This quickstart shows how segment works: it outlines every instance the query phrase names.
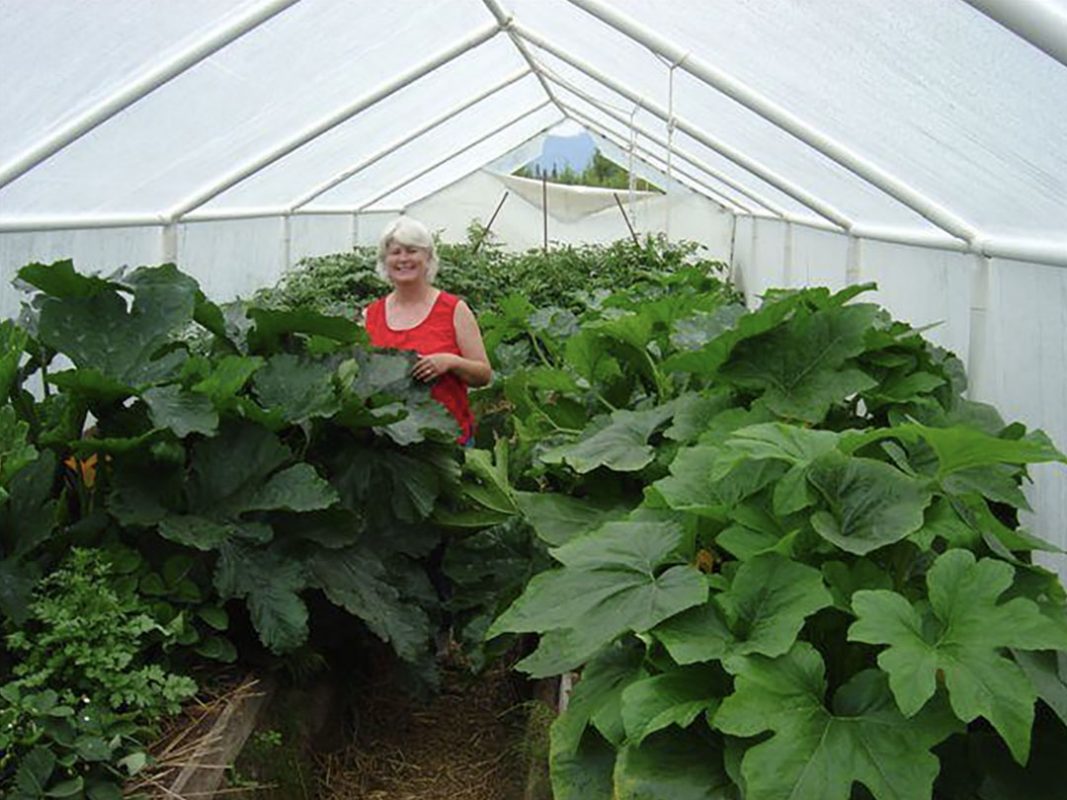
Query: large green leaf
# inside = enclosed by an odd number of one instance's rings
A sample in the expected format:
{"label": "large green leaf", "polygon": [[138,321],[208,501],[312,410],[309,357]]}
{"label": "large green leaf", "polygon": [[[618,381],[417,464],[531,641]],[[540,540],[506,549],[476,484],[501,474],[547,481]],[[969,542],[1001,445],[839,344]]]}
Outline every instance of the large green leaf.
{"label": "large green leaf", "polygon": [[1005,463],[1022,464],[1056,461],[1067,463],[1067,458],[1055,448],[1045,435],[1038,431],[1022,439],[1001,439],[969,427],[933,428],[915,424],[915,429],[934,450],[939,459],[939,475],[943,476],[976,467]]}
{"label": "large green leaf", "polygon": [[775,422],[754,425],[738,429],[731,434],[724,444],[725,455],[719,462],[716,477],[724,476],[738,461],[772,459],[784,461],[792,465],[804,466],[809,465],[819,457],[835,450],[840,436],[832,431],[818,430]]}
{"label": "large green leaf", "polygon": [[724,700],[712,723],[725,733],[741,736],[755,736],[769,730],[775,734],[769,739],[748,748],[742,763],[747,800],[786,800],[790,798],[850,800],[854,781],[865,785],[876,800],[920,800],[931,797],[933,782],[939,771],[939,762],[929,749],[947,737],[958,725],[944,709],[932,707],[909,720],[899,713],[885,684],[885,676],[873,669],[857,674],[837,691],[830,710],[823,705],[827,686],[822,658],[810,644],[800,642],[786,655],[772,660],[762,656],[737,657],[726,661],[727,669],[735,675],[735,692]]}
{"label": "large green leaf", "polygon": [[137,393],[136,389],[125,382],[109,377],[96,368],[82,367],[83,368],[50,373],[47,377],[47,382],[61,390],[66,394],[75,394],[85,402],[109,405],[125,399]]}
{"label": "large green leaf", "polygon": [[414,354],[406,351],[381,351],[369,352],[360,350],[356,352],[356,362],[358,366],[358,372],[351,387],[352,391],[360,398],[369,398],[377,394],[396,395],[403,395],[411,389],[413,382],[411,375],[411,369],[414,363]]}
{"label": "large green leaf", "polygon": [[20,626],[25,622],[28,616],[28,609],[34,587],[38,577],[32,563],[28,564],[14,558],[0,559],[0,620],[6,618],[11,620],[15,625]]}
{"label": "large green leaf", "polygon": [[870,388],[877,382],[856,367],[846,366],[846,361],[865,350],[864,337],[879,311],[876,306],[860,304],[828,309],[797,317],[788,324],[758,338],[745,341],[736,347],[720,374],[737,385],[763,391],[763,402],[780,416],[816,423],[823,419],[831,405],[842,401],[851,394]]}
{"label": "large green leaf", "polygon": [[613,773],[616,757],[616,749],[593,730],[585,734],[575,751],[550,755],[551,784],[553,800],[614,800]]}
{"label": "large green leaf", "polygon": [[3,555],[18,558],[29,554],[51,537],[58,523],[59,506],[53,489],[56,477],[57,459],[51,451],[44,451],[14,474],[7,487],[8,503],[0,502],[0,549],[4,550]]}
{"label": "large green leaf", "polygon": [[234,516],[246,509],[249,499],[259,491],[270,475],[292,457],[290,452],[273,433],[258,426],[250,424],[230,424],[222,427],[217,437],[198,442],[193,448],[191,458],[193,478],[188,489],[191,509],[201,514],[216,517]]}
{"label": "large green leaf", "polygon": [[118,288],[118,284],[95,275],[87,276],[79,273],[75,270],[72,259],[64,259],[51,264],[31,263],[18,270],[18,277],[48,295],[59,298],[72,297],[86,297],[111,291]]}
{"label": "large green leaf", "polygon": [[581,534],[592,530],[607,522],[625,515],[626,509],[618,506],[606,508],[585,498],[580,499],[557,493],[514,492],[514,497],[517,504],[541,540],[552,546],[560,546]]}
{"label": "large green leaf", "polygon": [[1049,651],[1043,652],[1019,650],[1013,650],[1012,654],[1015,660],[1024,671],[1033,684],[1038,695],[1055,713],[1063,723],[1067,726],[1067,651]]}
{"label": "large green leaf", "polygon": [[622,370],[610,347],[605,344],[602,338],[595,331],[581,330],[578,334],[568,339],[565,348],[565,358],[567,363],[583,378],[594,386],[609,383],[622,376]]}
{"label": "large green leaf", "polygon": [[203,551],[215,550],[222,546],[236,531],[236,526],[232,524],[194,515],[169,515],[159,521],[158,531],[162,537],[174,542]]}
{"label": "large green leaf", "polygon": [[27,332],[10,320],[2,320],[0,324],[0,401],[6,399],[14,388],[19,366],[28,337]]}
{"label": "large green leaf", "polygon": [[192,386],[192,391],[208,396],[217,408],[224,409],[232,406],[237,395],[256,371],[267,362],[260,357],[229,355],[211,363],[211,373]]}
{"label": "large green leaf", "polygon": [[442,490],[442,476],[433,463],[419,457],[418,453],[412,449],[407,452],[388,450],[372,462],[373,468],[392,481],[388,499],[397,517],[408,522],[418,522],[429,517]]}
{"label": "large green leaf", "polygon": [[330,417],[338,408],[338,401],[333,384],[334,366],[330,361],[322,359],[317,360],[286,353],[281,353],[270,357],[264,367],[256,372],[254,379],[255,393],[261,405],[268,410],[277,410],[288,423],[298,423],[317,417]]}
{"label": "large green leaf", "polygon": [[158,428],[169,428],[178,438],[184,438],[192,433],[199,433],[209,437],[215,433],[218,425],[218,415],[210,400],[203,396],[186,391],[180,385],[172,385],[154,387],[145,391],[142,396],[148,408],[152,423]]}
{"label": "large green leaf", "polygon": [[241,511],[264,510],[310,511],[326,509],[339,500],[337,492],[329,483],[319,476],[311,465],[306,463],[299,463],[275,473],[264,483],[255,489],[247,498]]}
{"label": "large green leaf", "polygon": [[725,693],[726,685],[721,668],[706,665],[686,666],[631,683],[622,693],[622,717],[627,738],[631,744],[638,745],[649,735],[672,725],[686,728],[702,713],[713,713]]}
{"label": "large green leaf", "polygon": [[716,416],[730,408],[735,400],[727,388],[718,388],[707,394],[685,393],[676,400],[676,410],[671,424],[664,432],[664,437],[683,443],[691,443],[707,430]]}
{"label": "large green leaf", "polygon": [[743,305],[729,304],[710,312],[700,312],[679,320],[674,324],[670,339],[671,344],[678,350],[686,351],[699,349],[737,325],[740,319],[749,312]]}
{"label": "large green leaf", "polygon": [[14,408],[9,405],[0,406],[0,503],[6,496],[5,486],[16,473],[37,458],[37,450],[28,440],[29,424],[18,419]]}
{"label": "large green leaf", "polygon": [[581,679],[574,688],[565,711],[552,723],[550,744],[553,774],[556,768],[555,762],[558,757],[576,753],[588,725],[594,725],[608,741],[616,745],[621,744],[626,735],[621,710],[621,697],[626,687],[648,676],[643,667],[644,654],[643,649],[631,642],[623,642],[607,647],[583,668]]}
{"label": "large green leaf", "polygon": [[280,340],[285,336],[296,333],[323,337],[347,344],[353,344],[361,339],[363,334],[361,326],[349,319],[343,317],[327,316],[307,308],[288,310],[257,308],[250,308],[246,315],[254,321],[255,326],[249,336],[249,341],[256,350],[262,352],[273,352],[278,348]]}
{"label": "large green leaf", "polygon": [[808,472],[808,480],[822,496],[830,509],[815,512],[811,519],[814,529],[823,537],[847,552],[862,555],[902,539],[918,530],[923,524],[923,512],[932,495],[921,483],[883,462],[831,453],[816,460]]}
{"label": "large green leaf", "polygon": [[734,462],[734,469],[722,478],[716,479],[715,474],[723,456],[723,448],[713,445],[698,445],[679,450],[669,468],[671,475],[652,484],[670,508],[725,521],[732,508],[781,477],[785,471],[785,466],[773,460],[750,460]]}
{"label": "large green leaf", "polygon": [[[429,396],[413,392],[406,397],[404,404],[399,404],[402,410],[401,419],[376,423],[376,430],[387,435],[395,444],[405,447],[428,440],[445,442],[454,441],[460,433],[460,429],[455,419],[444,406]],[[375,411],[385,411],[384,407]]]}
{"label": "large green leaf", "polygon": [[579,473],[584,474],[602,466],[617,472],[631,472],[639,470],[651,463],[655,455],[654,449],[648,442],[653,433],[674,415],[674,403],[669,403],[644,411],[619,410],[613,412],[597,426],[591,426],[583,436],[576,442],[549,450],[540,457],[547,463],[565,463]]}
{"label": "large green leaf", "polygon": [[721,745],[711,740],[710,736],[699,736],[695,733],[671,730],[656,734],[639,745],[629,744],[620,750],[615,764],[613,800],[737,800],[739,796],[723,765]]}
{"label": "large green leaf", "polygon": [[174,509],[181,508],[183,495],[184,475],[175,469],[167,469],[157,463],[147,469],[138,461],[118,461],[112,472],[112,490],[107,496],[107,509],[122,525],[139,526],[151,526],[157,524]]}
{"label": "large green leaf", "polygon": [[653,632],[677,662],[684,664],[755,653],[771,656],[781,655],[791,648],[807,617],[833,602],[817,570],[774,553],[767,553],[742,562],[728,589],[714,596],[708,604],[685,612],[662,623]]}
{"label": "large green leaf", "polygon": [[661,366],[664,371],[690,372],[706,378],[712,378],[730,357],[733,350],[742,342],[770,331],[787,319],[803,301],[800,294],[773,302],[766,302],[759,310],[737,317],[735,323],[731,318],[723,321],[730,326],[698,349],[670,356]]}
{"label": "large green leaf", "polygon": [[280,654],[290,651],[305,643],[308,633],[308,609],[298,593],[309,584],[305,564],[278,551],[249,547],[227,542],[222,547],[214,578],[215,587],[222,599],[245,598],[255,627],[262,643],[273,652]]}
{"label": "large green leaf", "polygon": [[916,713],[935,693],[938,673],[942,674],[955,715],[966,723],[983,716],[998,730],[1019,763],[1026,763],[1037,692],[1020,667],[1002,654],[1002,648],[1013,647],[1024,650],[1067,649],[1067,628],[1045,617],[1034,602],[1020,597],[998,605],[996,600],[1013,584],[1014,568],[1005,562],[986,558],[976,563],[974,555],[967,550],[950,550],[940,556],[927,574],[930,608],[916,607],[899,594],[883,590],[855,592],[851,602],[858,618],[848,631],[850,640],[889,646],[878,657],[879,666],[889,674],[890,686],[900,708],[908,717]]}
{"label": "large green leaf", "polygon": [[173,376],[185,357],[184,351],[174,351],[160,356],[160,349],[192,322],[197,287],[194,280],[178,272],[172,265],[152,268],[141,267],[124,280],[136,291],[132,305],[128,308],[126,299],[116,291],[110,290],[87,294],[45,298],[41,303],[38,335],[42,342],[68,356],[77,367],[94,369],[117,382],[133,387],[145,386]]}
{"label": "large green leaf", "polygon": [[390,583],[382,564],[374,558],[356,548],[349,548],[344,550],[322,551],[314,555],[308,562],[313,584],[322,590],[331,601],[364,621],[371,630],[384,641],[391,643],[399,656],[408,661],[416,661],[427,653],[430,634],[429,620],[425,612],[417,606],[402,601],[399,592]]}
{"label": "large green leaf", "polygon": [[627,631],[645,632],[666,618],[706,600],[708,587],[701,573],[688,564],[660,569],[675,560],[673,554],[683,540],[681,527],[669,522],[612,522],[553,551],[553,555],[564,564],[564,568],[541,573],[529,583],[523,595],[489,628],[488,637],[507,632],[553,631],[557,635],[545,638],[536,652],[518,665],[536,675],[554,674],[576,667],[597,650]]}

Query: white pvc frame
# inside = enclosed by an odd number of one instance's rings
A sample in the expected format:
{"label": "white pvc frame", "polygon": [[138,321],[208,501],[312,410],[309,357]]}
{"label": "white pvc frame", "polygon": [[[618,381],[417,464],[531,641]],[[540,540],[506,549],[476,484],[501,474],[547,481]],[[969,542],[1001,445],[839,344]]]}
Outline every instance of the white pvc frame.
{"label": "white pvc frame", "polygon": [[707,63],[644,27],[631,18],[597,0],[568,0],[573,4],[672,63],[706,85],[724,94],[884,192],[950,234],[971,243],[978,239],[978,232],[973,226],[887,171],[871,162],[718,68]]}
{"label": "white pvc frame", "polygon": [[[614,145],[628,151],[632,149],[635,158],[666,178],[665,159],[639,144],[635,144],[633,148],[617,134],[567,103],[563,103],[562,108],[570,118],[583,125],[593,133]],[[754,210],[746,206],[740,201],[726,196],[711,187],[702,179],[694,176],[686,170],[675,166],[673,171],[685,179],[688,188],[706,195],[711,199],[731,212],[759,216]]]}
{"label": "white pvc frame", "polygon": [[854,222],[839,210],[743,153],[711,137],[684,118],[671,114],[664,108],[637,93],[552,44],[536,33],[520,25],[512,23],[520,37],[584,74],[592,80],[624,98],[667,123],[673,120],[677,129],[788,195],[821,217],[835,224],[842,230],[848,230]]}
{"label": "white pvc frame", "polygon": [[316,198],[414,140],[498,92],[532,74],[528,67],[519,70],[468,100],[458,105],[382,148],[374,154],[361,160],[332,178],[324,182],[290,202],[287,209],[291,212],[300,209]]}
{"label": "white pvc frame", "polygon": [[[557,76],[553,76],[552,80],[562,88],[574,94],[608,117],[633,130],[645,138],[680,158],[706,175],[713,178],[776,215],[784,218],[788,212],[761,194],[747,187],[698,158],[643,127],[632,123],[621,114],[580,90]],[[564,108],[576,111],[570,104],[562,103]]]}
{"label": "white pvc frame", "polygon": [[[357,213],[367,210],[373,204],[441,166],[456,157],[538,112],[549,105],[553,105],[551,100],[547,99],[536,106],[515,116],[457,150],[408,176],[376,194],[368,200],[362,201],[351,211]],[[552,125],[558,124],[559,120],[555,120]]]}
{"label": "white pvc frame", "polygon": [[294,4],[298,0],[269,0],[252,8],[237,18],[148,72],[136,78],[82,113],[38,144],[18,156],[6,165],[0,166],[0,189],[141,99],[153,91]]}
{"label": "white pvc frame", "polygon": [[165,214],[167,222],[179,222],[185,214],[205,204],[218,195],[373,105],[429,73],[489,40],[501,30],[497,24],[489,24],[438,54],[379,87],[360,99],[320,120],[289,139],[232,171],[219,180],[199,190],[180,202]]}
{"label": "white pvc frame", "polygon": [[[495,0],[482,0],[496,22],[478,30],[458,44],[230,173],[161,214],[76,214],[63,217],[29,216],[0,221],[0,233],[93,228],[161,226],[165,242],[175,223],[318,214],[353,214],[353,209],[306,208],[299,198],[283,208],[258,207],[215,211],[200,208],[204,203],[361,111],[504,30],[563,117],[571,117],[576,109],[566,109],[555,93],[548,73],[534,58],[527,45],[537,47],[681,131],[798,201],[822,219],[801,219],[792,214],[778,214],[788,222],[856,237],[1067,267],[1067,247],[1051,240],[986,236],[947,209],[725,73],[695,57],[599,0],[568,1],[774,124],[932,222],[940,231],[867,225],[856,223],[826,202],[764,167],[758,161],[715,140],[700,130],[518,24]],[[0,169],[1,188],[168,81],[295,3],[297,0],[268,0],[124,87]],[[1067,16],[1045,0],[964,0],[971,5],[1067,66]],[[668,149],[703,174],[727,183],[704,163],[668,145]],[[611,112],[560,81],[560,85],[611,117]],[[363,168],[358,165],[334,177],[335,186]],[[746,189],[744,194],[765,207],[779,213]],[[633,129],[655,143],[658,139],[639,127]],[[391,152],[411,140],[413,136],[394,144]],[[391,191],[415,179],[411,176]],[[419,135],[437,126],[428,124]]]}
{"label": "white pvc frame", "polygon": [[1067,67],[1067,8],[1042,0],[964,0],[970,5],[1063,64]]}

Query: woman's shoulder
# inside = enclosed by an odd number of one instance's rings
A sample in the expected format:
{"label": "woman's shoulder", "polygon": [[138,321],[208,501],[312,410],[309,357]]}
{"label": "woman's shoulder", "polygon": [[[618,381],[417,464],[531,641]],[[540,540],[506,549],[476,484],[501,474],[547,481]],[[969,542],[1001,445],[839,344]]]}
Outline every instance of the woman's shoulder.
{"label": "woman's shoulder", "polygon": [[459,303],[463,302],[461,297],[444,290],[439,290],[439,295],[437,299],[437,303],[446,309],[451,310],[455,308]]}
{"label": "woman's shoulder", "polygon": [[379,318],[384,316],[384,310],[386,302],[386,296],[382,296],[371,301],[357,310],[357,318],[361,318],[365,323],[373,318]]}

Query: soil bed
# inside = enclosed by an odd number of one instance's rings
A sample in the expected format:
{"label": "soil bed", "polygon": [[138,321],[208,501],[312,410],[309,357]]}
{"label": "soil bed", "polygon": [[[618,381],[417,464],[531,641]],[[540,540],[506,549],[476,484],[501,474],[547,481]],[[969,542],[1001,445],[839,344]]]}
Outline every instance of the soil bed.
{"label": "soil bed", "polygon": [[473,676],[456,663],[442,666],[442,693],[428,702],[421,702],[399,687],[386,669],[361,689],[358,705],[358,730],[355,740],[341,752],[320,758],[319,797],[323,800],[522,800],[531,750],[526,731],[530,707],[503,665],[479,676]]}

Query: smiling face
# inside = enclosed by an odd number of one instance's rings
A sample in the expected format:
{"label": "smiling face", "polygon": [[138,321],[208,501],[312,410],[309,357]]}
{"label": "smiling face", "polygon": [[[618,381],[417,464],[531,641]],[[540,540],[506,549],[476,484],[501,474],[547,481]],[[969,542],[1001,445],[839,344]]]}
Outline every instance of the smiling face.
{"label": "smiling face", "polygon": [[402,244],[398,242],[391,242],[386,249],[384,262],[389,279],[394,284],[410,284],[422,281],[427,281],[427,267],[429,256],[429,251],[423,247]]}

